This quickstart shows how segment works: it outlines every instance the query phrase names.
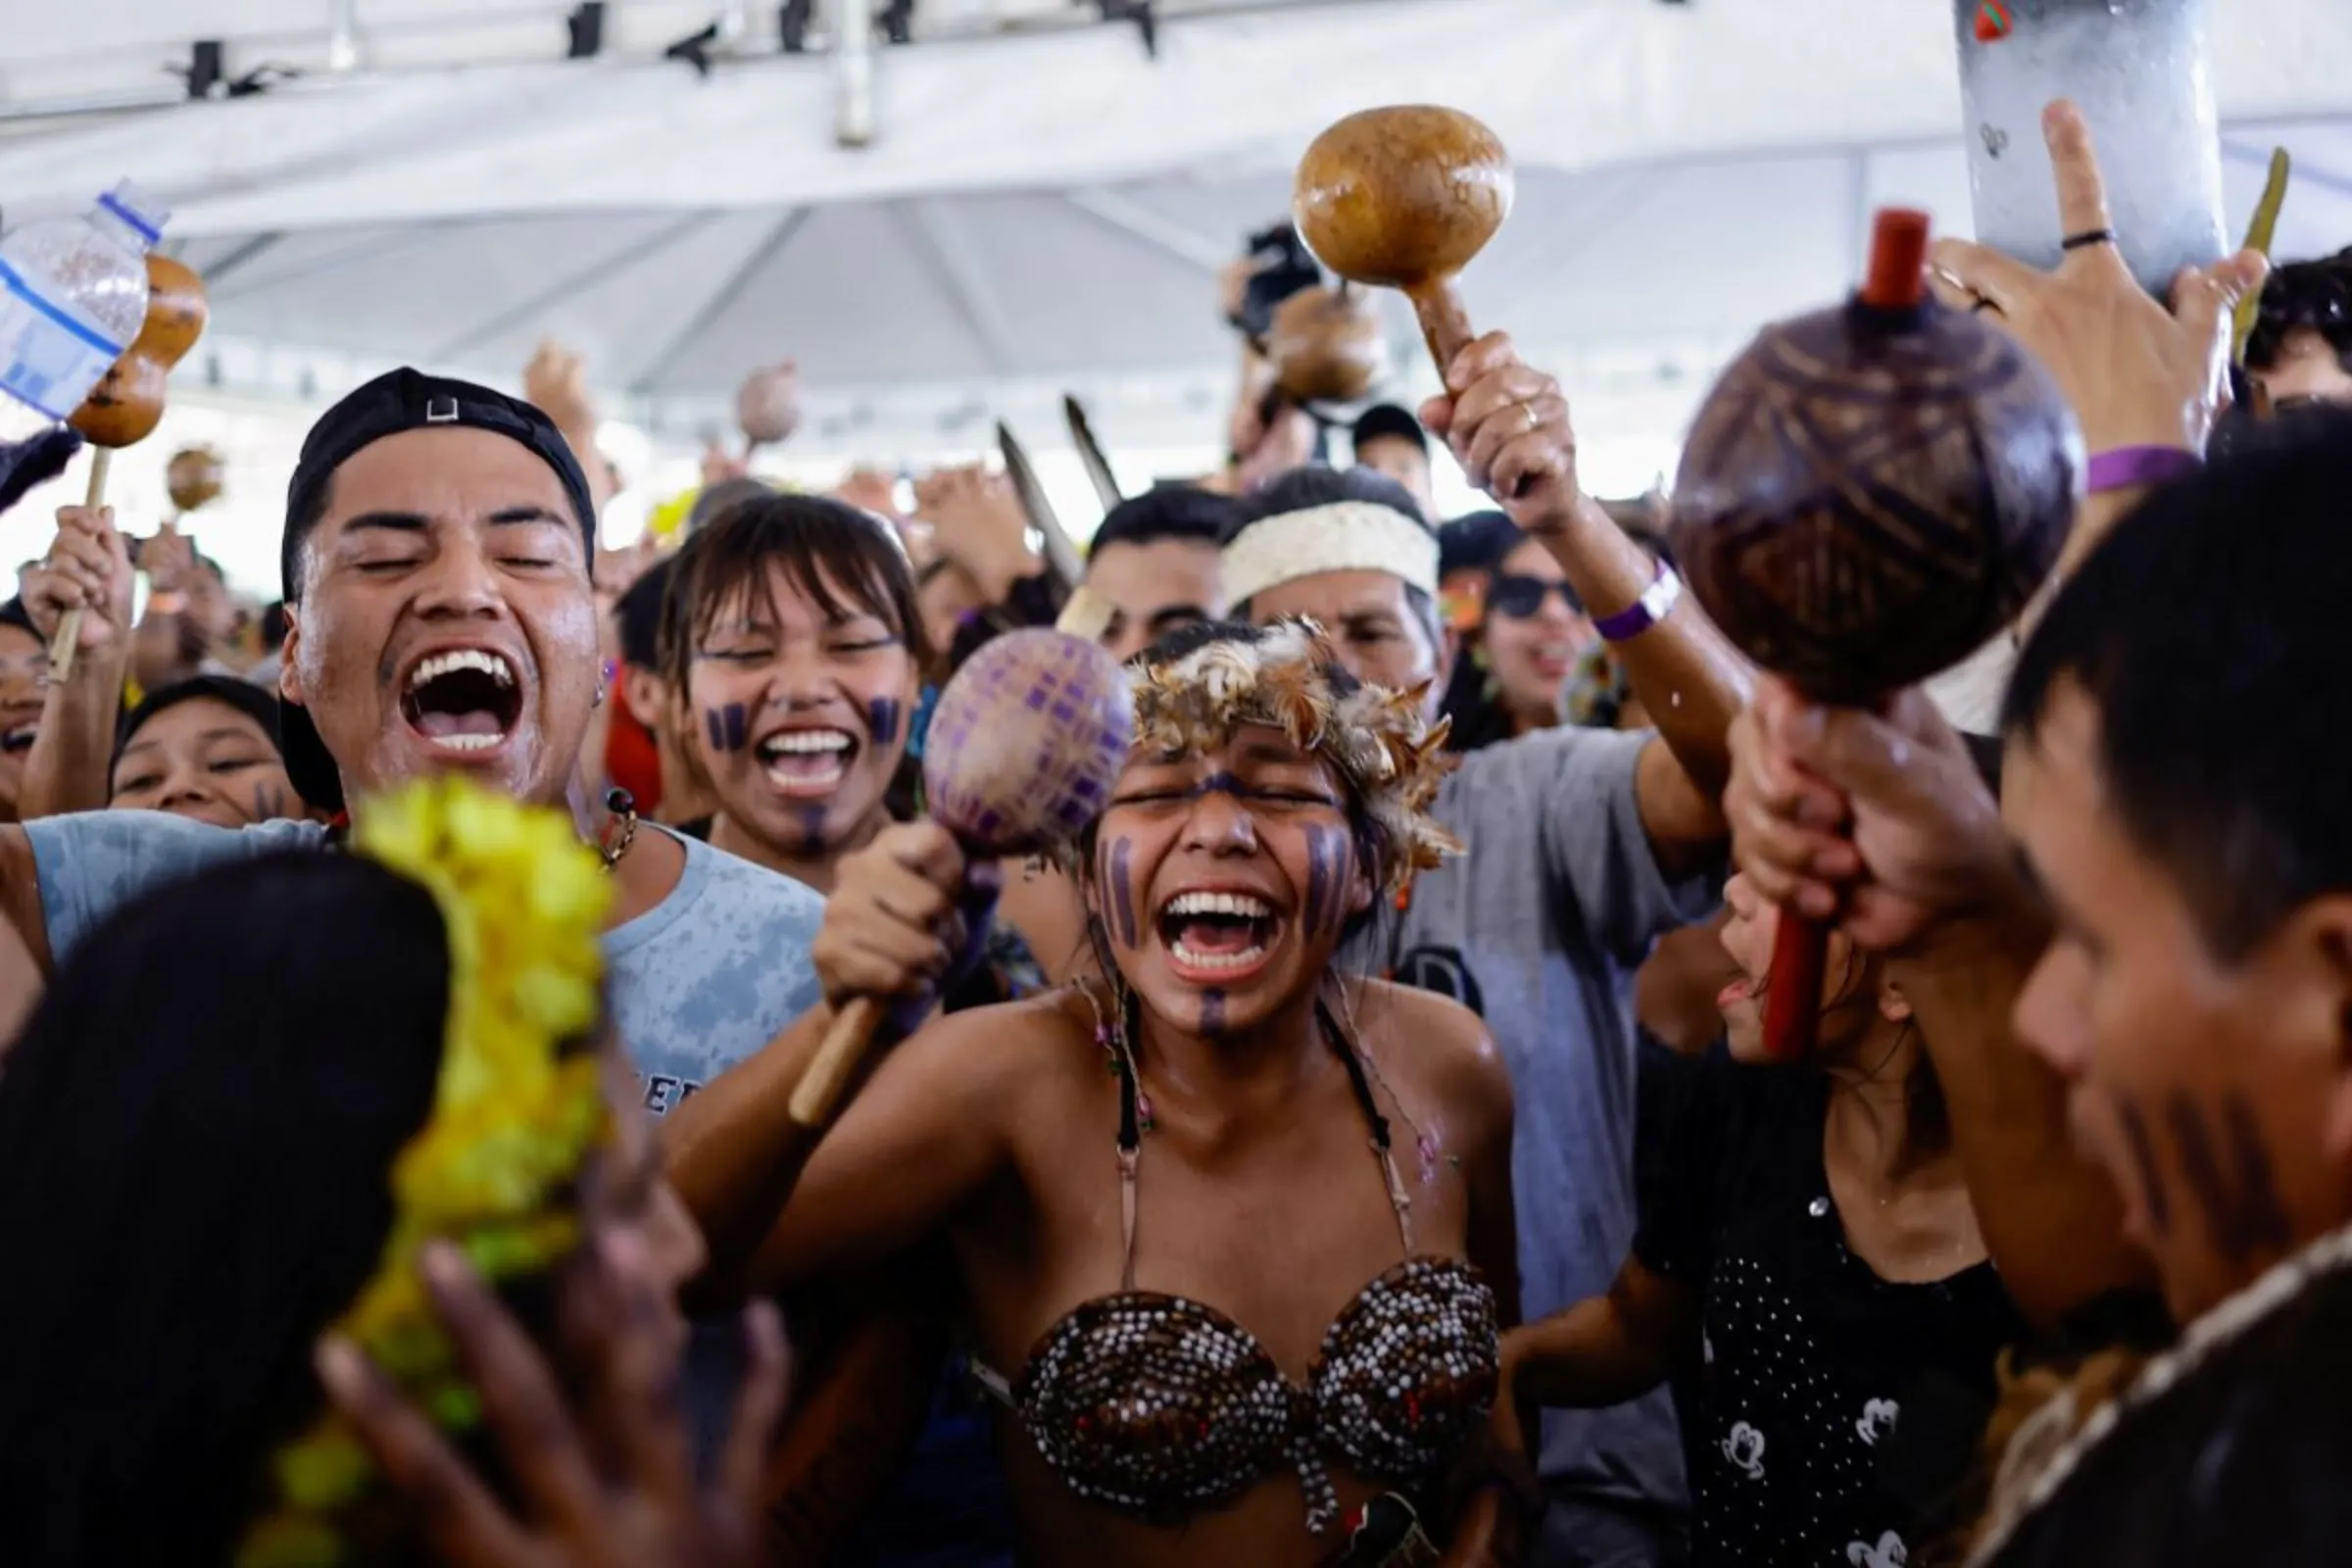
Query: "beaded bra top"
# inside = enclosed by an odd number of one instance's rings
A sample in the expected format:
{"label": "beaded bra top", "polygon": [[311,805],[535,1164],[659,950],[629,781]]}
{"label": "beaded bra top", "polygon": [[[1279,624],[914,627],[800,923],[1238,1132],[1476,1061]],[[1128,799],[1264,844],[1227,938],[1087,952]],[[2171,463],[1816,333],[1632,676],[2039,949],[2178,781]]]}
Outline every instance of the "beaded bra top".
{"label": "beaded bra top", "polygon": [[1344,1063],[1366,1118],[1407,1256],[1361,1290],[1329,1327],[1304,1387],[1289,1381],[1256,1337],[1211,1305],[1135,1287],[1136,1190],[1144,1116],[1131,1060],[1114,1055],[1121,1081],[1122,1289],[1079,1306],[1044,1333],[1016,1381],[975,1365],[977,1380],[1017,1416],[1049,1467],[1078,1495],[1161,1525],[1229,1504],[1278,1469],[1295,1468],[1306,1499],[1306,1530],[1318,1536],[1331,1529],[1340,1507],[1328,1461],[1409,1495],[1425,1493],[1479,1430],[1494,1396],[1499,1371],[1495,1298],[1476,1270],[1459,1259],[1411,1255],[1408,1196],[1396,1174],[1387,1119],[1380,1113],[1360,1061],[1325,1008],[1317,1008],[1323,1035]]}

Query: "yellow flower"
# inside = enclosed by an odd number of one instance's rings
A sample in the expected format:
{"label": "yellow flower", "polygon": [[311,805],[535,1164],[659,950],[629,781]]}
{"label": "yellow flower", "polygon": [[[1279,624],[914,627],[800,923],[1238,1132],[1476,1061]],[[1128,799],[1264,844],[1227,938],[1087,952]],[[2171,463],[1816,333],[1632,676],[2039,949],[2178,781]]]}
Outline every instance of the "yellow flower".
{"label": "yellow flower", "polygon": [[[484,1278],[493,1282],[545,1271],[578,1245],[582,1228],[570,1205],[578,1168],[608,1127],[600,1061],[584,1045],[601,1011],[601,929],[612,900],[610,879],[564,816],[491,794],[453,775],[413,784],[361,811],[351,848],[426,888],[441,912],[448,946],[450,1006],[431,1117],[394,1161],[396,1216],[376,1272],[331,1329],[360,1344],[381,1372],[448,1428],[471,1425],[479,1410],[471,1389],[451,1375],[454,1355],[417,1272],[422,1248],[436,1238],[456,1241]],[[255,1523],[239,1554],[239,1568],[335,1568],[348,1554],[336,1519],[372,1485],[372,1465],[358,1443],[332,1414],[276,1457],[277,1511]]]}

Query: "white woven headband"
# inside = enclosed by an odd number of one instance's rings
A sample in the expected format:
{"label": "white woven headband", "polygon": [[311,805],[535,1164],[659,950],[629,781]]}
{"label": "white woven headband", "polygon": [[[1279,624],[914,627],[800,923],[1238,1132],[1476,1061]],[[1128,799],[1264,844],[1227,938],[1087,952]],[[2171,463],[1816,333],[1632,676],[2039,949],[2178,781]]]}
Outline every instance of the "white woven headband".
{"label": "white woven headband", "polygon": [[1259,519],[1239,533],[1221,552],[1221,569],[1227,602],[1240,606],[1266,590],[1307,575],[1344,570],[1384,571],[1432,596],[1438,591],[1439,545],[1432,532],[1419,521],[1386,505],[1356,501],[1345,501]]}

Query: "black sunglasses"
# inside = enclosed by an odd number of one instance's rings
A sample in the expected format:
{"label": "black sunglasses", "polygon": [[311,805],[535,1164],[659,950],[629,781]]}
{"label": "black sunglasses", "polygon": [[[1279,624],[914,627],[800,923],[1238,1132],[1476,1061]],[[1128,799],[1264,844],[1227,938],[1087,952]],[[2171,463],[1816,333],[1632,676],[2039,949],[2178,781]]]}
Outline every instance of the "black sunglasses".
{"label": "black sunglasses", "polygon": [[1486,606],[1492,612],[1515,619],[1531,618],[1541,612],[1547,595],[1555,592],[1571,614],[1583,615],[1585,607],[1567,582],[1517,574],[1497,574],[1492,581],[1485,599]]}

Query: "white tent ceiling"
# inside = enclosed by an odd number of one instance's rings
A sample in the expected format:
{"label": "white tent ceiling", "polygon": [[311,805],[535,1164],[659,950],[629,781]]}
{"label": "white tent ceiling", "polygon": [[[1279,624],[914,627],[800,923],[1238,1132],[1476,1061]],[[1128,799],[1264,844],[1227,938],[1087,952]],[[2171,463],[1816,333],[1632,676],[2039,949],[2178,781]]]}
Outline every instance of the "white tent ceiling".
{"label": "white tent ceiling", "polygon": [[[1288,205],[1287,168],[1323,123],[1366,103],[1435,99],[1474,110],[1499,129],[1523,170],[1515,219],[1465,280],[1475,317],[1510,329],[1625,426],[1673,425],[1703,375],[1763,319],[1835,297],[1850,278],[1869,207],[1899,199],[1964,230],[1968,210],[1949,0],[1363,0],[1348,5],[1166,0],[1156,61],[1128,27],[1044,25],[1092,14],[1079,0],[919,0],[914,46],[879,52],[878,140],[859,151],[834,145],[831,62],[772,54],[773,7],[710,77],[644,57],[709,20],[715,0],[629,0],[614,6],[614,57],[561,64],[563,3],[354,0],[364,71],[298,81],[254,98],[117,114],[25,119],[0,139],[0,206],[15,216],[73,200],[128,173],[172,200],[183,254],[212,281],[215,331],[193,371],[228,388],[317,397],[401,359],[509,379],[541,335],[569,338],[634,417],[681,433],[723,417],[724,396],[749,365],[786,353],[800,359],[816,418],[804,446],[881,455],[974,443],[991,416],[1045,429],[1062,389],[1086,396],[1114,443],[1200,441],[1228,389],[1233,345],[1211,311],[1213,267]],[[2352,242],[2352,31],[2341,0],[2219,0],[2213,66],[2231,225],[2242,226],[2274,142],[2298,160],[2278,250],[2295,256]],[[326,0],[90,0],[63,12],[40,0],[0,0],[0,84],[16,103],[143,90],[193,36],[224,38],[231,75],[267,61],[322,66],[330,40]],[[1419,373],[1401,317],[1399,364]]]}

